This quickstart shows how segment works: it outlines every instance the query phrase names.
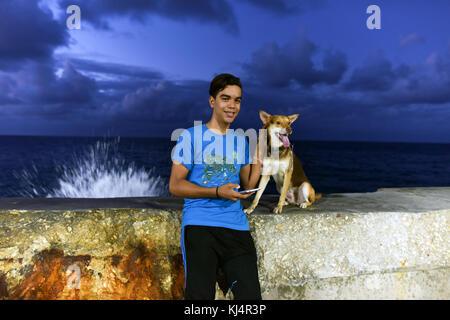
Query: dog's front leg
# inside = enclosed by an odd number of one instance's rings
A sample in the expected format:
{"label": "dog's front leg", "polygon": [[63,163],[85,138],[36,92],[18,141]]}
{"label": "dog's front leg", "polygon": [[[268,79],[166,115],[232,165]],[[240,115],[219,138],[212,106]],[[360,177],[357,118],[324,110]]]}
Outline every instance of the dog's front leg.
{"label": "dog's front leg", "polygon": [[259,185],[258,187],[262,189],[258,190],[252,203],[249,208],[248,208],[243,211],[247,214],[249,214],[254,211],[254,210],[258,204],[259,200],[263,193],[270,179],[270,175],[262,175],[260,179]]}
{"label": "dog's front leg", "polygon": [[281,193],[277,207],[272,211],[277,214],[282,212],[282,209],[286,202],[286,197],[289,187],[293,170],[291,170],[285,174],[282,188]]}

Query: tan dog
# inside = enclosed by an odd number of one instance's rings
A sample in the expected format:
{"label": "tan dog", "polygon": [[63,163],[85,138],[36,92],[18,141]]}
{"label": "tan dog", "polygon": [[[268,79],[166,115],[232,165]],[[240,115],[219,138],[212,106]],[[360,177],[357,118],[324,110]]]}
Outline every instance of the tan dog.
{"label": "tan dog", "polygon": [[[288,116],[278,115],[272,115],[260,110],[260,117],[263,123],[263,129],[267,129],[267,147],[259,153],[264,155],[260,181],[259,184],[260,189],[257,193],[250,207],[243,211],[248,214],[254,211],[269,181],[271,176],[275,179],[277,189],[280,194],[278,205],[273,211],[275,213],[281,213],[284,205],[289,204],[295,204],[302,208],[306,208],[314,203],[316,200],[321,198],[322,194],[316,194],[314,189],[306,176],[300,161],[292,150],[291,144],[288,137],[292,133],[291,124],[298,118],[298,114]],[[278,152],[278,157],[274,153]]]}

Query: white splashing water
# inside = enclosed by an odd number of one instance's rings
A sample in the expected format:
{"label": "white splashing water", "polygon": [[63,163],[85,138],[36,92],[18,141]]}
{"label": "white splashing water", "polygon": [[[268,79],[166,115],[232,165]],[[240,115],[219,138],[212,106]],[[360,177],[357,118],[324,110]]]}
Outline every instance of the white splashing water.
{"label": "white splashing water", "polygon": [[[114,141],[105,142],[97,141],[95,145],[89,147],[85,152],[80,155],[74,155],[74,162],[70,166],[64,165],[56,165],[56,169],[59,175],[58,181],[59,187],[53,190],[43,190],[48,198],[60,197],[73,198],[104,198],[127,197],[136,197],[159,196],[164,194],[165,190],[165,184],[163,179],[155,174],[153,169],[148,172],[142,168],[137,168],[134,163],[127,164],[119,155],[116,151],[120,137]],[[31,182],[30,176],[37,174],[37,168],[33,166],[35,173],[25,172],[21,176]],[[32,186],[32,192],[27,192],[28,195],[37,196],[43,193],[38,191]]]}

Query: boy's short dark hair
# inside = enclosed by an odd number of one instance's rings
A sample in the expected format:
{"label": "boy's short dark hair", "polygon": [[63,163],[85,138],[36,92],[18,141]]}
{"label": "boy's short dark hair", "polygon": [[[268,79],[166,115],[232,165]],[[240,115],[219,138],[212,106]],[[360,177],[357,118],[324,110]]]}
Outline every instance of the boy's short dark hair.
{"label": "boy's short dark hair", "polygon": [[231,85],[235,85],[239,86],[242,91],[242,85],[240,79],[230,74],[225,73],[217,75],[211,82],[210,85],[209,93],[212,97],[216,98],[218,92],[222,91],[226,86]]}

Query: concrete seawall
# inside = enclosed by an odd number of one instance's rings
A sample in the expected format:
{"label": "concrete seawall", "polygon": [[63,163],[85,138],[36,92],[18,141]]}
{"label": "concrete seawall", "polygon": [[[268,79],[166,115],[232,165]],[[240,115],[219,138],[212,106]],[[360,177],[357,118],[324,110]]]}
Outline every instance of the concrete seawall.
{"label": "concrete seawall", "polygon": [[[381,189],[373,193],[328,194],[307,209],[290,206],[285,207],[282,214],[277,215],[270,213],[279,198],[273,195],[263,196],[259,206],[248,218],[258,253],[258,265],[263,298],[268,299],[450,299],[450,252],[450,188],[442,188],[417,188]],[[61,199],[0,198],[0,299],[182,299],[184,294],[184,269],[179,246],[182,199],[166,198]],[[225,298],[219,289],[216,298]]]}

